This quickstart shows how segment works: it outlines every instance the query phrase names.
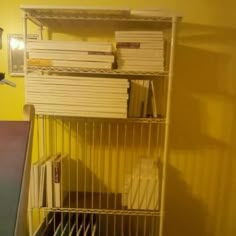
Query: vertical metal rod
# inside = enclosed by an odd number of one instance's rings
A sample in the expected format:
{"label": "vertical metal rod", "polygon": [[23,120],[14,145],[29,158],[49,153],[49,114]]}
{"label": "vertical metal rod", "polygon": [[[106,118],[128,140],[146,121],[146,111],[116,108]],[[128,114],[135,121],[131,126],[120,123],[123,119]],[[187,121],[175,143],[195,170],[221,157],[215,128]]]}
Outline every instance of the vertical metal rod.
{"label": "vertical metal rod", "polygon": [[[91,189],[91,202],[92,200],[91,206],[93,210],[94,207],[94,182],[95,168],[93,163],[94,161],[94,157],[95,149],[94,151],[95,141],[95,124],[93,120],[92,125],[92,148],[90,157],[91,169],[92,174]],[[92,216],[92,220],[93,222],[93,218]]]}
{"label": "vertical metal rod", "polygon": [[39,40],[42,40],[43,38],[43,25],[39,26]]}
{"label": "vertical metal rod", "polygon": [[87,215],[83,213],[83,234],[81,235],[85,235],[86,225],[86,217]]}
{"label": "vertical metal rod", "polygon": [[[124,150],[122,164],[123,176],[122,174],[123,180],[123,184],[122,188],[124,189],[125,183],[126,182],[125,177],[128,171],[126,173],[126,168],[125,168],[127,165],[127,163],[125,163],[127,154],[127,123],[125,123],[124,126],[124,146],[123,148]],[[121,235],[124,236],[124,217],[122,214],[121,219]],[[127,201],[129,201],[125,198],[127,198],[127,194],[128,193],[124,192],[125,199],[122,200],[125,201],[126,206],[127,205]],[[122,208],[123,210],[124,208],[124,203],[123,201]],[[124,190],[127,191],[127,190],[128,189]]]}
{"label": "vertical metal rod", "polygon": [[[40,153],[39,146],[40,148],[39,143],[40,143],[39,138],[39,131],[40,133],[38,123],[39,123],[38,118],[37,116],[37,127],[38,141],[37,139],[38,147],[38,154],[37,161],[38,165],[37,163],[38,167],[37,165],[38,171],[39,174],[40,172],[40,168],[41,170],[40,163],[40,158],[44,158],[42,157],[40,157]],[[37,209],[38,213],[38,217],[40,223],[41,222],[41,218],[40,209]],[[36,187],[37,186],[38,188],[37,192],[38,192],[37,200],[39,200],[39,185],[37,185],[35,187],[35,183],[33,184],[35,189]],[[39,204],[37,202],[36,205],[38,207],[37,205]],[[39,182],[41,180],[38,180],[38,184]],[[38,177],[40,176],[38,173]]]}
{"label": "vertical metal rod", "polygon": [[[85,120],[84,127],[84,146],[85,150],[84,159],[84,208],[86,208],[86,191],[87,187],[86,189],[87,179],[87,161],[86,163],[87,156],[86,158],[87,152],[87,123]],[[85,225],[84,226],[85,228]]]}
{"label": "vertical metal rod", "polygon": [[[71,144],[71,138],[72,140],[71,134],[72,136],[71,127],[71,120],[68,121],[69,130],[68,137],[69,135],[68,139],[69,157],[68,155],[69,160],[68,163],[69,163],[68,167],[69,167],[68,175],[67,178],[68,176],[69,192],[68,196],[69,204],[69,208],[71,208],[71,160],[72,156],[71,147],[72,149]],[[69,213],[69,223],[68,221],[69,228],[69,232],[70,230],[72,226],[71,227],[71,222],[70,217],[72,217],[71,213],[70,215]]]}
{"label": "vertical metal rod", "polygon": [[155,220],[155,216],[150,217],[152,218],[151,222],[152,220],[151,225],[151,236],[154,236],[154,226]]}
{"label": "vertical metal rod", "polygon": [[106,215],[106,236],[110,235],[109,234],[108,223],[108,215]]}
{"label": "vertical metal rod", "polygon": [[110,173],[112,173],[112,165],[111,150],[111,123],[109,123],[108,126],[108,161],[107,165],[108,163],[108,169],[110,166],[110,170],[108,171],[107,172],[107,180],[108,184],[107,197],[107,208],[109,208],[109,197],[110,197],[109,195],[112,183]]}
{"label": "vertical metal rod", "polygon": [[[148,128],[148,137],[147,152],[147,158],[149,158],[154,159],[152,158],[151,157],[151,144],[152,128],[152,123],[149,123],[147,128]],[[145,214],[144,219],[144,236],[146,235],[146,229],[147,221],[147,217]],[[148,201],[146,193],[145,196],[145,207],[148,207]],[[151,196],[152,198],[156,196]],[[153,178],[153,176],[150,177]],[[155,178],[156,180],[156,177]]]}
{"label": "vertical metal rod", "polygon": [[[78,205],[78,198],[79,196],[78,197],[79,187],[79,177],[83,177],[81,176],[79,176],[79,156],[78,151],[79,139],[78,135],[79,137],[79,130],[78,121],[76,121],[76,141],[75,148],[76,164],[76,189],[77,187],[76,196],[76,208],[80,207]],[[78,230],[78,226],[76,223],[76,231]],[[76,220],[78,215],[78,213],[76,216]]]}
{"label": "vertical metal rod", "polygon": [[135,226],[136,230],[135,236],[136,235],[137,236],[139,235],[139,216],[136,216],[136,226],[135,224],[136,228]]}
{"label": "vertical metal rod", "polygon": [[159,236],[163,236],[163,228],[165,209],[164,210],[165,204],[165,198],[166,182],[166,178],[167,172],[166,174],[167,156],[168,145],[169,127],[170,109],[171,103],[171,99],[172,79],[173,75],[174,55],[175,40],[176,34],[176,22],[177,18],[176,17],[172,17],[172,21],[171,38],[171,46],[170,59],[170,63],[168,81],[167,101],[166,118],[166,125],[164,141],[164,145],[163,162],[163,169],[162,182],[161,199],[160,218],[160,225]]}
{"label": "vertical metal rod", "polygon": [[[119,123],[117,123],[116,126],[116,154],[117,154],[115,162],[116,164],[115,166],[116,168],[114,172],[115,178],[115,182],[114,205],[115,211],[117,208],[117,194],[119,191],[119,185],[120,169],[120,165],[119,161],[120,163],[119,154]],[[116,215],[114,215],[114,231],[113,235],[116,236]]]}
{"label": "vertical metal rod", "polygon": [[143,229],[144,227],[143,234],[145,236],[147,235],[146,232],[147,218],[147,216],[144,216],[144,225]]}
{"label": "vertical metal rod", "polygon": [[[109,172],[112,173],[112,162],[111,153],[112,155],[111,150],[111,123],[108,123],[108,159],[107,157],[108,163],[107,162],[108,166],[109,169],[109,167],[111,168],[110,171],[107,171],[107,180],[108,184],[107,195],[107,208],[109,208],[109,197],[111,196],[109,196],[111,188],[111,183],[112,183],[110,174],[109,173]],[[107,214],[106,219],[106,235],[108,235],[109,229],[108,230],[109,223],[109,219]]]}
{"label": "vertical metal rod", "polygon": [[[55,154],[54,151],[54,138],[55,136],[53,132],[54,132],[53,127],[54,129],[53,125],[54,121],[53,123],[53,117],[49,116],[48,119],[48,135],[49,139],[48,137],[49,141],[49,155],[51,156]],[[56,222],[55,220],[54,220],[54,232],[55,232],[57,227]],[[56,213],[54,213],[54,219],[56,218],[55,217]],[[54,198],[53,200],[53,205],[54,203]],[[53,176],[54,178],[54,173]],[[47,158],[46,156],[45,158]]]}
{"label": "vertical metal rod", "polygon": [[[64,132],[65,128],[64,119],[62,120],[61,129],[61,147],[63,156],[65,154],[64,145],[64,137],[65,139],[64,135],[65,136]],[[61,189],[60,195],[63,196],[63,188],[64,188],[62,184]],[[62,180],[63,182],[64,175],[62,170],[61,175]],[[62,208],[64,205],[64,203],[61,197],[61,204]],[[62,158],[61,161],[60,165],[62,166]],[[62,228],[64,223],[65,222],[62,222]]]}
{"label": "vertical metal rod", "polygon": [[[102,178],[104,171],[102,169],[102,165],[104,168],[104,164],[103,162],[102,164],[102,159],[104,163],[104,155],[103,157],[102,154],[102,145],[103,129],[103,123],[100,123],[99,138],[99,174],[100,178],[99,185],[99,209],[103,208],[102,207],[102,201],[101,203],[102,199],[101,195],[102,193],[102,182],[104,179]],[[98,231],[99,229],[98,235],[101,236],[101,216],[99,213]]]}
{"label": "vertical metal rod", "polygon": [[53,139],[52,128],[53,130],[52,123],[52,117],[50,116],[48,116],[48,135],[49,149],[49,155],[53,155]]}
{"label": "vertical metal rod", "polygon": [[[141,203],[142,205],[141,199],[143,202],[143,198],[142,200],[140,195],[141,189],[140,190],[141,185],[141,181],[142,177],[141,174],[142,176],[141,169],[141,164],[139,159],[138,167],[139,171],[138,169],[139,173],[138,178],[138,190],[137,188],[138,194],[138,208],[141,209]],[[143,147],[143,123],[141,123],[140,126],[140,137],[139,144],[141,151]]]}
{"label": "vertical metal rod", "polygon": [[[133,124],[132,127],[132,145],[131,143],[132,147],[131,160],[131,181],[130,186],[131,184],[130,191],[130,201],[131,199],[130,206],[132,210],[133,208],[133,193],[134,195],[133,190],[133,171],[134,163],[135,147],[135,124]],[[128,204],[129,206],[129,203]]]}
{"label": "vertical metal rod", "polygon": [[[92,198],[91,200],[92,200],[91,208],[94,209],[94,182],[95,168],[93,162],[94,164],[95,148],[95,124],[93,120],[92,125],[92,142],[91,159],[91,165],[92,179],[91,186],[92,184],[91,188]],[[91,234],[92,236],[93,226],[93,215],[91,215]]]}
{"label": "vertical metal rod", "polygon": [[129,235],[130,236],[132,235],[131,224],[131,216],[129,214],[129,225],[128,229]]}

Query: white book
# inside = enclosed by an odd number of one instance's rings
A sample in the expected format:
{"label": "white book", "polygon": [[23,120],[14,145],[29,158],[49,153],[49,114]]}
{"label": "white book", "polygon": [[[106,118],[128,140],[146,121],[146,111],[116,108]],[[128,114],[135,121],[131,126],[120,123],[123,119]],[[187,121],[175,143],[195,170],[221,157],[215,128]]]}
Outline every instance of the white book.
{"label": "white book", "polygon": [[117,62],[119,66],[149,66],[147,67],[153,66],[153,67],[155,66],[160,67],[158,66],[163,66],[164,62],[165,61],[158,61],[154,60],[150,61],[146,61],[136,60],[137,61],[129,60],[118,60]]}
{"label": "white book", "polygon": [[[110,87],[121,88],[128,88],[129,86],[129,84],[127,80],[121,81],[123,82],[119,82],[108,80],[92,80],[90,81],[88,77],[87,81],[83,80],[79,80],[81,79],[78,76],[77,80],[66,78],[64,79],[59,77],[55,78],[43,78],[45,77],[39,78],[29,78],[28,76],[27,83],[32,84],[39,84],[60,85],[74,85],[84,87],[103,87],[101,88],[107,87],[112,88]],[[120,60],[123,61],[125,60]]]}
{"label": "white book", "polygon": [[97,101],[106,102],[107,100],[111,100],[111,97],[114,103],[126,102],[128,98],[128,94],[127,93],[123,94],[114,94],[106,93],[102,94],[100,93],[96,93],[96,91],[92,93],[86,93],[86,91],[82,93],[83,92],[81,92],[78,97],[78,93],[77,91],[71,92],[71,91],[68,93],[64,91],[64,93],[63,93],[59,91],[43,91],[37,90],[36,87],[34,91],[32,91],[27,89],[26,92],[26,100],[30,100],[32,98],[43,98],[41,97],[50,98],[48,99],[56,97],[64,98],[69,96],[69,98],[80,101],[87,101],[88,99],[91,101]]}
{"label": "white book", "polygon": [[144,119],[147,115],[147,109],[148,101],[149,91],[150,81],[148,80],[143,80],[144,93],[143,94],[144,98],[143,96],[144,104],[143,106],[142,117],[144,117]]}
{"label": "white book", "polygon": [[34,184],[34,169],[32,164],[30,172],[30,189],[29,193],[30,195],[29,194],[30,200],[30,207],[34,208],[35,207],[36,207],[35,203],[35,199],[34,195],[35,197],[34,191],[35,193],[34,189],[35,185]]}
{"label": "white book", "polygon": [[149,38],[133,37],[118,37],[120,38],[116,38],[116,43],[125,43],[123,42],[131,43],[135,42],[143,44],[153,44],[162,45],[164,43],[163,38],[159,37],[160,38]]}
{"label": "white book", "polygon": [[131,15],[138,17],[169,17],[167,18],[174,16],[169,13],[169,12],[158,10],[150,10],[152,9],[146,10],[138,10],[132,9],[130,12]]}
{"label": "white book", "polygon": [[69,176],[68,164],[69,160],[67,159],[69,158],[68,155],[63,155],[65,156],[60,156],[60,157],[54,160],[54,203],[55,207],[59,208],[62,206],[62,202],[66,197],[66,191],[67,191],[66,187],[68,183],[68,174]]}
{"label": "white book", "polygon": [[155,87],[153,81],[153,80],[150,81],[151,87],[151,102],[153,117],[156,118],[157,118],[157,107],[156,96]]}
{"label": "white book", "polygon": [[45,164],[46,164],[46,195],[47,203],[47,207],[52,208],[53,206],[53,198],[54,194],[53,187],[53,161],[54,159],[59,157],[61,155],[59,154],[55,155],[57,156],[53,156],[48,159]]}
{"label": "white book", "polygon": [[39,176],[40,174],[39,167],[38,163],[37,163],[33,165],[33,174],[34,178],[33,176],[34,184],[34,205],[35,207],[39,207],[39,184],[40,176]]}
{"label": "white book", "polygon": [[87,112],[92,112],[97,113],[101,112],[108,113],[112,112],[113,113],[122,113],[122,114],[127,112],[127,108],[126,107],[116,108],[111,106],[111,107],[93,106],[81,106],[73,105],[55,104],[46,104],[48,103],[43,104],[43,103],[38,104],[34,103],[35,107],[40,110],[42,109],[52,107],[50,108],[61,110],[70,110],[71,112],[75,111],[76,112],[82,112],[80,113]]}
{"label": "white book", "polygon": [[[38,84],[31,84],[28,80],[27,85],[27,90],[30,91],[40,91],[40,89],[46,91],[55,90],[63,92],[66,91],[71,91],[69,92],[75,91],[79,93],[87,92],[88,93],[101,93],[99,94],[107,93],[112,95],[114,93],[120,94],[124,94],[127,92],[127,88],[117,88],[113,87],[109,88],[105,87],[104,88],[98,87],[91,87],[93,86],[87,87],[78,86],[62,85],[56,85]],[[98,96],[97,94],[96,98]],[[79,97],[79,94],[78,95]]]}
{"label": "white book", "polygon": [[81,51],[93,51],[108,52],[112,52],[112,44],[110,43],[106,43],[100,42],[98,43],[94,42],[74,41],[65,41],[45,40],[35,40],[33,41],[28,41],[27,44],[27,50],[36,50],[34,49],[40,50],[38,49],[45,50],[62,50]]}
{"label": "white book", "polygon": [[117,52],[117,56],[127,56],[144,57],[159,57],[159,56],[163,57],[163,53],[164,53],[163,49],[155,49],[157,50],[149,49],[136,49],[122,48],[118,48],[116,54]]}
{"label": "white book", "polygon": [[45,163],[41,165],[41,169],[40,172],[41,170],[40,179],[39,195],[39,207],[47,206],[46,205],[46,165]]}
{"label": "white book", "polygon": [[27,98],[26,101],[27,103],[31,103],[33,104],[38,103],[45,104],[64,105],[74,105],[84,107],[82,106],[94,107],[96,107],[95,106],[99,108],[100,107],[112,109],[115,108],[124,110],[123,108],[127,109],[126,108],[127,106],[126,102],[127,101],[123,102],[116,103],[111,100],[108,102],[99,102],[95,100],[89,101],[91,100],[89,100],[82,102],[78,102],[75,100],[67,100],[55,97],[56,98]]}
{"label": "white book", "polygon": [[[38,79],[38,81],[40,81],[46,79],[52,80],[53,79],[60,80],[64,80],[68,81],[69,80],[73,80],[80,83],[84,83],[85,85],[92,84],[95,86],[99,86],[99,84],[102,84],[103,87],[105,84],[117,86],[128,86],[129,84],[127,79],[123,78],[114,78],[110,77],[104,78],[87,77],[75,76],[61,76],[63,75],[58,76],[48,75],[44,75],[40,76],[31,74],[30,76],[27,76],[27,80]],[[97,83],[96,84],[96,85],[93,84]]]}
{"label": "white book", "polygon": [[49,159],[46,163],[46,180],[47,178],[46,187],[47,203],[47,207],[52,208],[53,206],[53,160]]}
{"label": "white book", "polygon": [[89,54],[82,55],[78,53],[73,52],[63,53],[59,53],[41,52],[29,52],[28,54],[28,58],[31,59],[43,59],[60,60],[79,61],[91,61],[104,62],[108,62],[113,63],[114,61],[114,55],[87,55]]}
{"label": "white book", "polygon": [[33,182],[34,188],[33,186],[34,192],[34,198],[33,203],[34,201],[34,207],[40,207],[40,189],[41,181],[42,175],[41,177],[42,172],[41,167],[42,169],[42,165],[43,165],[45,160],[43,159],[41,160],[40,160],[33,164],[32,169],[33,167]]}
{"label": "white book", "polygon": [[151,37],[162,36],[163,34],[163,32],[161,31],[154,31],[154,30],[152,31],[148,30],[150,31],[146,30],[148,31],[142,31],[132,30],[134,31],[128,30],[130,31],[116,31],[115,34],[116,37],[125,36],[142,36]]}
{"label": "white book", "polygon": [[159,49],[159,50],[164,48],[164,44],[156,43],[147,43],[131,42],[117,42],[116,44],[116,48],[119,49],[123,48],[130,49]]}
{"label": "white book", "polygon": [[89,68],[106,69],[111,69],[112,67],[112,63],[110,62],[100,62],[82,61],[75,61],[59,60],[41,59],[28,59],[27,62],[28,66],[40,66],[49,67],[53,66],[58,67],[72,67],[85,68]]}
{"label": "white book", "polygon": [[119,69],[126,71],[144,71],[149,72],[147,71],[152,72],[164,72],[164,67],[158,66],[160,67],[155,66],[151,67],[145,66],[146,67],[142,66],[120,66]]}
{"label": "white book", "polygon": [[37,104],[35,104],[36,110],[36,114],[41,115],[45,115],[64,116],[68,117],[73,116],[86,117],[105,118],[118,118],[120,119],[127,118],[127,112],[123,113],[104,112],[96,112],[92,111],[86,112],[82,111],[78,111],[64,110],[66,109],[59,110],[49,106],[45,106],[45,107],[39,109],[37,106]]}
{"label": "white book", "polygon": [[148,57],[140,56],[139,55],[135,56],[132,55],[126,56],[121,55],[117,57],[117,61],[133,61],[142,62],[146,63],[152,61],[160,62],[164,63],[164,57],[163,55],[153,56]]}

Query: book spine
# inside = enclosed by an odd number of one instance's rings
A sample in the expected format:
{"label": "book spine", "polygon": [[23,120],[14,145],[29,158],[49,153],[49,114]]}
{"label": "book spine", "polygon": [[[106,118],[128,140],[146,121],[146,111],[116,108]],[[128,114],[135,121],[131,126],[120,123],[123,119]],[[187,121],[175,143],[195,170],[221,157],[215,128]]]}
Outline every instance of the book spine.
{"label": "book spine", "polygon": [[55,207],[60,207],[61,205],[61,197],[60,199],[61,193],[61,165],[60,161],[56,161],[55,163],[54,170],[54,197]]}
{"label": "book spine", "polygon": [[128,48],[139,49],[140,47],[140,43],[134,42],[117,42],[116,44],[116,48]]}
{"label": "book spine", "polygon": [[56,162],[55,164],[54,173],[54,183],[60,183],[61,181],[61,173],[60,162]]}

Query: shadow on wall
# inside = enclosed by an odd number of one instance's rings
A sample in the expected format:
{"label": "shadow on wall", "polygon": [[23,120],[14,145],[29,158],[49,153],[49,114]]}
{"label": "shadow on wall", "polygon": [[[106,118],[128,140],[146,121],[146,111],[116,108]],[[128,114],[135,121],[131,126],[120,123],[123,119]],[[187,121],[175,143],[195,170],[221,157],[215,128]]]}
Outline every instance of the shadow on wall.
{"label": "shadow on wall", "polygon": [[[168,214],[165,221],[165,235],[172,236],[200,236],[205,235],[206,227],[206,211],[205,207],[201,201],[197,199],[192,195],[191,190],[182,177],[180,172],[175,168],[169,165],[167,167],[168,174],[167,183],[166,181],[167,187],[166,201],[167,203],[166,210],[166,214]],[[172,190],[175,185],[174,191]],[[194,223],[195,227],[192,227]]]}
{"label": "shadow on wall", "polygon": [[[236,197],[236,185],[234,181],[236,164],[234,143],[236,127],[234,121],[236,117],[236,71],[234,67],[236,60],[236,30],[182,23],[176,52],[175,75],[173,82],[172,105],[170,136],[170,166],[168,166],[167,191],[165,230],[165,236],[213,236],[223,235],[232,236],[236,234],[236,228],[233,222],[236,206],[232,199]],[[196,179],[198,179],[198,184],[194,186]]]}

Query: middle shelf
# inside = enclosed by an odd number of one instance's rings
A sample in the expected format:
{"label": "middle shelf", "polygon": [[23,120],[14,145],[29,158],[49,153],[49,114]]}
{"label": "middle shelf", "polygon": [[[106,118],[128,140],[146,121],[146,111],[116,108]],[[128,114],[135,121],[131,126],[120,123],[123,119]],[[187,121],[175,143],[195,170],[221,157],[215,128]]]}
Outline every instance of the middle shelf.
{"label": "middle shelf", "polygon": [[111,193],[101,193],[83,192],[85,193],[79,192],[74,192],[69,195],[63,206],[59,208],[54,207],[50,208],[48,207],[43,207],[40,209],[44,210],[56,212],[63,212],[84,213],[88,213],[116,215],[126,215],[147,216],[159,216],[160,214],[159,210],[130,209],[126,207],[122,206],[122,194],[118,193],[119,194]]}
{"label": "middle shelf", "polygon": [[98,119],[66,118],[62,119],[53,117],[36,116],[35,127],[35,141],[41,150],[34,150],[35,154],[38,158],[33,161],[31,171],[30,194],[31,208],[45,209],[59,211],[96,212],[103,214],[150,215],[158,215],[159,213],[163,150],[163,140],[162,135],[165,129],[165,125],[160,123],[125,123],[113,120],[109,122]]}

